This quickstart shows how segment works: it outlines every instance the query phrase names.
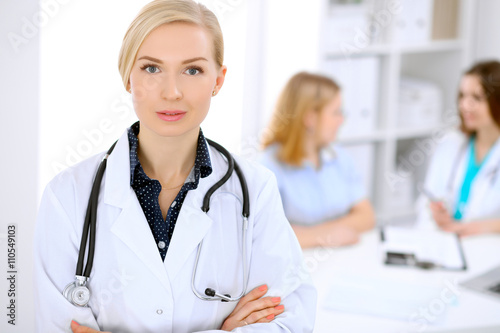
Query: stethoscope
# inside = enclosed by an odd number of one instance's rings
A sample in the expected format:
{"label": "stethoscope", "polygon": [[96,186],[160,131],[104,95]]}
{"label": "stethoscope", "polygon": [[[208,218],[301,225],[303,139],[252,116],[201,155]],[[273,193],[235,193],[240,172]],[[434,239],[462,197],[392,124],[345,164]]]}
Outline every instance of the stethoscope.
{"label": "stethoscope", "polygon": [[[79,251],[75,280],[67,285],[62,293],[72,304],[82,307],[86,307],[90,299],[90,291],[88,287],[89,280],[94,258],[95,245],[97,206],[100,186],[106,168],[107,160],[116,145],[117,140],[109,149],[100,163],[93,183],[85,217],[82,236]],[[227,171],[223,177],[208,190],[204,197],[201,210],[207,214],[209,210],[210,199],[213,193],[224,184],[225,184],[235,170],[239,179],[243,195],[242,214],[243,218],[242,229],[242,248],[241,252],[243,276],[243,287],[241,293],[236,297],[232,297],[228,294],[222,294],[211,288],[205,288],[205,295],[200,294],[196,289],[195,284],[196,274],[200,255],[203,243],[203,239],[198,246],[191,282],[191,287],[194,294],[200,299],[206,301],[215,301],[232,302],[237,301],[243,297],[246,293],[248,280],[247,273],[248,270],[246,256],[246,235],[248,226],[249,208],[249,195],[246,180],[239,166],[234,160],[231,154],[221,145],[211,140],[206,139],[209,144],[216,149],[227,159],[228,165]],[[85,271],[83,271],[85,252],[87,245],[87,239],[89,242]]]}

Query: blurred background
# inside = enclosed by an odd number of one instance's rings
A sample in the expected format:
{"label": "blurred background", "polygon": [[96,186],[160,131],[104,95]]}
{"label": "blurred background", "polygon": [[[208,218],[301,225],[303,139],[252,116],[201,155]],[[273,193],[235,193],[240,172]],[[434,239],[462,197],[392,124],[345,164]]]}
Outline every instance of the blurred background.
{"label": "blurred background", "polygon": [[[463,71],[476,60],[500,58],[500,0],[358,0],[202,0],[218,16],[224,33],[226,52],[227,78],[221,93],[214,99],[209,115],[202,127],[206,136],[224,145],[236,154],[252,159],[256,156],[277,96],[287,80],[298,71],[307,70],[331,76],[343,87],[345,121],[338,139],[351,153],[360,169],[376,210],[378,224],[409,220],[415,217],[413,205],[417,192],[416,185],[423,181],[427,162],[434,147],[447,129],[456,125],[456,96],[458,81]],[[1,0],[0,5],[0,108],[4,125],[0,133],[2,185],[0,189],[1,224],[0,235],[2,273],[7,271],[5,256],[7,225],[18,224],[19,299],[18,324],[15,328],[1,321],[0,332],[34,332],[31,294],[32,236],[39,198],[47,182],[61,170],[105,149],[136,119],[129,95],[122,85],[117,66],[119,48],[128,25],[147,0],[106,0]],[[0,278],[1,305],[7,288],[5,278]]]}

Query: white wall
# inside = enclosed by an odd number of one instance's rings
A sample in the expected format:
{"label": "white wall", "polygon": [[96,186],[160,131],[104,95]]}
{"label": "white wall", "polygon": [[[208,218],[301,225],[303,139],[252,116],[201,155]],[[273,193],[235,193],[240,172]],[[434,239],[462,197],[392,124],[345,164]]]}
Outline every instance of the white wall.
{"label": "white wall", "polygon": [[[118,70],[118,56],[123,37],[130,23],[138,12],[149,0],[124,1],[120,0],[89,0],[85,1],[57,0],[65,3],[58,10],[47,26],[42,29],[41,56],[41,137],[40,165],[41,171],[40,184],[41,188],[60,171],[66,167],[107,149],[137,118],[133,109],[130,96],[124,89]],[[246,0],[198,0],[213,10],[218,17],[224,34],[225,46],[225,63],[228,68],[225,84],[219,94],[212,101],[211,109],[202,126],[205,135],[232,150],[238,149],[241,133],[241,119],[243,104],[243,84],[245,53],[245,38],[240,37],[246,35]]]}
{"label": "white wall", "polygon": [[494,59],[500,60],[500,21],[498,17],[500,12],[500,1],[496,0],[478,0],[477,16],[476,21],[477,23],[475,37],[476,35],[473,55],[474,55],[475,60]]}
{"label": "white wall", "polygon": [[[0,282],[0,332],[34,332],[34,312],[32,298],[32,243],[34,222],[36,215],[37,197],[39,95],[39,34],[37,24],[33,24],[33,16],[38,10],[38,0],[0,1],[0,4],[0,86],[0,106],[2,122],[0,133],[0,150],[2,154],[0,169],[3,184],[0,188],[0,265],[1,269]],[[16,315],[15,326],[8,324],[7,307],[12,298],[7,295],[11,284],[6,280],[10,274],[7,265],[7,226],[16,223],[16,265],[14,269],[16,277],[15,295]],[[22,44],[12,43],[8,39],[15,39]]]}

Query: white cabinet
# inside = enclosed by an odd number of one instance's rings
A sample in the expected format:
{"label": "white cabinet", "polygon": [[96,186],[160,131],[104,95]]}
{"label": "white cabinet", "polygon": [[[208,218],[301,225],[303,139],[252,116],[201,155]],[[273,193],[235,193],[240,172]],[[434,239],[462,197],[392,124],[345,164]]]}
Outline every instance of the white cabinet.
{"label": "white cabinet", "polygon": [[[375,207],[379,223],[413,218],[414,214],[412,202],[417,196],[417,184],[423,182],[428,161],[443,132],[456,124],[456,102],[458,82],[462,72],[471,65],[473,27],[478,1],[468,0],[257,0],[265,10],[261,11],[263,29],[262,66],[251,70],[251,75],[258,74],[260,92],[252,110],[260,109],[260,127],[265,128],[281,89],[291,76],[302,69],[333,77],[342,87],[346,118],[344,126],[339,133],[339,141],[351,151],[365,180]],[[420,94],[412,101],[408,96],[409,91]]]}
{"label": "white cabinet", "polygon": [[[417,185],[423,182],[428,161],[443,133],[456,124],[456,99],[458,82],[462,72],[470,65],[471,32],[477,3],[470,0],[399,0],[399,8],[393,1],[377,0],[365,0],[360,3],[359,13],[370,7],[371,11],[367,18],[372,20],[367,26],[358,16],[351,26],[351,40],[326,40],[321,43],[319,66],[323,73],[337,80],[344,89],[343,94],[347,116],[344,128],[340,132],[339,141],[350,150],[367,182],[375,207],[379,223],[394,222],[413,218],[415,214],[413,203],[417,196]],[[354,12],[352,1],[324,0],[328,9],[324,11],[324,29],[336,26],[333,21],[346,5]],[[437,40],[432,37],[442,34],[434,16],[444,12],[448,15],[447,20],[458,23],[456,32],[447,31],[447,36],[455,34],[455,38]],[[322,39],[336,34],[331,31],[322,31]],[[449,12],[457,12],[456,17],[449,18]],[[338,24],[346,27],[345,19]],[[366,108],[368,116],[362,112]]]}

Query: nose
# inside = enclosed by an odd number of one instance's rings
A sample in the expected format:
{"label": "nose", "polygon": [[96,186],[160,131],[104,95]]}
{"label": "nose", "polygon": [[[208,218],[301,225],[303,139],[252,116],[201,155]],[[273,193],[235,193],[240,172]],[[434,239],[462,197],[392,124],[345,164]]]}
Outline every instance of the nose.
{"label": "nose", "polygon": [[174,77],[168,77],[162,84],[162,98],[163,98],[167,100],[180,100],[182,97],[182,93],[179,84],[178,80]]}
{"label": "nose", "polygon": [[471,98],[465,97],[463,97],[459,99],[459,104],[458,102],[459,110],[462,112],[468,112],[472,111],[473,107],[473,102]]}

